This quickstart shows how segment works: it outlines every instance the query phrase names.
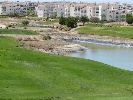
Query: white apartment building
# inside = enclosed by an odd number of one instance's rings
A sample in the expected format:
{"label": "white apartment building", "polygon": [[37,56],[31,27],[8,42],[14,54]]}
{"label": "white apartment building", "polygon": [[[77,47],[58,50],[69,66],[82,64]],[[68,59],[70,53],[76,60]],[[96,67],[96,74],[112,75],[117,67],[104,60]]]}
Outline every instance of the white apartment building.
{"label": "white apartment building", "polygon": [[4,1],[6,2],[2,2],[0,5],[0,15],[9,15],[17,13],[22,14],[27,14],[27,10],[34,10],[35,8],[36,5],[37,7],[37,3],[32,2],[28,1],[26,2],[22,2],[16,1],[18,2],[14,2]]}
{"label": "white apartment building", "polygon": [[0,4],[0,15],[7,15],[14,14],[14,8],[12,4],[7,3],[5,4]]}
{"label": "white apartment building", "polygon": [[125,16],[128,13],[132,13],[133,15],[133,5],[125,3],[121,4],[118,2],[112,4],[108,3],[102,3],[96,4],[96,3],[78,2],[80,3],[74,2],[32,2],[28,1],[26,2],[4,2],[0,3],[0,15],[8,15],[16,13],[25,14],[27,14],[27,10],[34,10],[35,8],[35,12],[38,17],[54,17],[52,16],[60,17],[62,16],[67,17],[71,16],[76,17],[87,16],[88,18],[95,17],[99,18],[100,20],[115,21],[123,21],[127,20],[123,17],[121,16]]}
{"label": "white apartment building", "polygon": [[69,6],[67,6],[61,3],[46,3],[48,4],[40,5],[39,6],[35,8],[35,11],[39,18],[40,17],[50,17],[55,16],[56,13],[56,17],[62,17],[60,16],[69,17],[70,13],[69,15],[70,9],[69,11]]}

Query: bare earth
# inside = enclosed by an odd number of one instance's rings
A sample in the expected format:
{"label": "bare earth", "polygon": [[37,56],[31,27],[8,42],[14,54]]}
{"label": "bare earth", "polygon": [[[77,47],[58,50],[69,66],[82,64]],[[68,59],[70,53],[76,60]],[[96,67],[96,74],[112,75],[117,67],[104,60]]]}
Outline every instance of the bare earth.
{"label": "bare earth", "polygon": [[68,52],[73,52],[84,51],[86,48],[80,45],[69,42],[62,41],[57,39],[53,39],[55,38],[48,40],[43,40],[43,36],[41,35],[24,35],[8,34],[0,34],[0,36],[8,36],[12,37],[16,39],[20,42],[20,47],[24,47],[25,48],[34,50],[43,52],[47,53],[51,53],[58,54],[63,53],[61,54]]}

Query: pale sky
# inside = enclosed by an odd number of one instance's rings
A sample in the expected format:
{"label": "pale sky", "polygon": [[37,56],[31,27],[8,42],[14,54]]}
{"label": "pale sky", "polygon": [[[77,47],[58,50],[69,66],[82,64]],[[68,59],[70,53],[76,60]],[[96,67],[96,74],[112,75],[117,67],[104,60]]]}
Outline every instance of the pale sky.
{"label": "pale sky", "polygon": [[[83,1],[88,2],[98,2],[96,3],[108,2],[112,3],[118,1],[116,2],[125,3],[133,4],[133,0],[64,0],[67,1],[72,1],[70,2],[74,1],[78,2],[79,1],[85,2]],[[11,1],[34,1],[32,2],[37,1],[47,1],[45,2],[50,1],[64,1],[62,0],[8,0]],[[0,0],[0,2],[2,1],[6,1],[4,0]]]}

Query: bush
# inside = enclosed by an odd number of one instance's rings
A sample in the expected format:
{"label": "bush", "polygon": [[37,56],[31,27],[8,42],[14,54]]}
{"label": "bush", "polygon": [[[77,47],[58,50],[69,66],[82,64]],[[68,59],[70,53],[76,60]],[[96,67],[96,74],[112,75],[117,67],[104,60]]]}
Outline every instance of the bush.
{"label": "bush", "polygon": [[12,28],[15,28],[15,26],[12,26]]}
{"label": "bush", "polygon": [[48,35],[46,36],[45,37],[44,35],[43,40],[50,40],[52,38]]}
{"label": "bush", "polygon": [[27,29],[25,26],[24,29]]}
{"label": "bush", "polygon": [[12,27],[12,25],[10,24],[6,27]]}
{"label": "bush", "polygon": [[25,20],[23,21],[22,22],[23,25],[28,25],[29,23],[29,21]]}
{"label": "bush", "polygon": [[91,17],[90,20],[90,22],[94,23],[98,23],[99,22],[99,18],[95,17]]}

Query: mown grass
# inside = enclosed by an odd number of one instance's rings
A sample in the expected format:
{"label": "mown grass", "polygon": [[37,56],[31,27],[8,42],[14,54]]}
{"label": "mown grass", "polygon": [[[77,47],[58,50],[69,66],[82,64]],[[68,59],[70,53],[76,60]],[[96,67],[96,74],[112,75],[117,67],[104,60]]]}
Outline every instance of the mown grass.
{"label": "mown grass", "polygon": [[13,99],[17,100],[22,99],[34,100],[38,99],[51,100],[133,100],[133,72],[120,69],[109,66],[108,65],[93,61],[89,60],[61,56],[49,54],[46,54],[39,52],[28,50],[21,48],[18,47],[19,43],[15,40],[9,37],[0,37],[0,99]]}
{"label": "mown grass", "polygon": [[40,24],[45,24],[45,25],[57,23],[60,21],[57,19],[51,21],[50,20],[42,22],[37,22]]}
{"label": "mown grass", "polygon": [[0,34],[16,34],[29,35],[34,35],[39,34],[33,31],[29,30],[15,29],[0,29]]}
{"label": "mown grass", "polygon": [[79,33],[86,34],[93,34],[107,36],[122,37],[127,38],[131,38],[132,40],[133,36],[133,27],[129,26],[131,27],[122,26],[118,25],[110,25],[96,24],[98,25],[94,24],[86,24],[85,27],[78,28],[77,30]]}

